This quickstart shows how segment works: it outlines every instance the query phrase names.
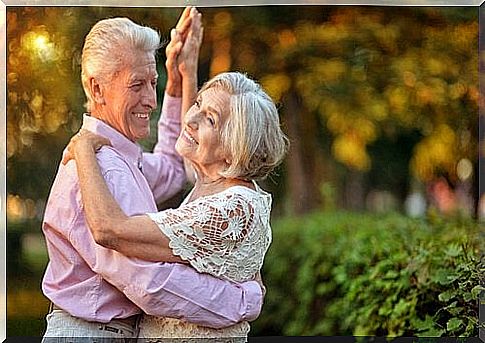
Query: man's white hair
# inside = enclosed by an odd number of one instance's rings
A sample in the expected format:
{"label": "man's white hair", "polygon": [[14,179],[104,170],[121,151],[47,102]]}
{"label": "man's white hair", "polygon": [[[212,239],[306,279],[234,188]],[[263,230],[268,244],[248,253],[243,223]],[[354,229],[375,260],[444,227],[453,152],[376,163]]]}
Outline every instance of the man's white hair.
{"label": "man's white hair", "polygon": [[127,18],[111,18],[99,21],[93,26],[85,39],[82,55],[81,68],[82,69],[81,76],[83,88],[87,98],[86,108],[88,112],[91,112],[94,100],[89,87],[89,80],[92,76],[100,82],[110,82],[115,74],[120,71],[126,62],[126,57],[134,52],[141,51],[149,52],[155,54],[160,46],[160,36],[158,32],[151,28],[138,25]]}

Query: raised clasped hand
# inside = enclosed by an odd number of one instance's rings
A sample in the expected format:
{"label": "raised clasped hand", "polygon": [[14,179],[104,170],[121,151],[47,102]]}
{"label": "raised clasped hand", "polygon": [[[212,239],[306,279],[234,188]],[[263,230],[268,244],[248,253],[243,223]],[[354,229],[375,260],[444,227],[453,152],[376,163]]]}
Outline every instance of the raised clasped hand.
{"label": "raised clasped hand", "polygon": [[170,31],[170,41],[166,48],[166,59],[167,79],[166,92],[173,96],[180,97],[182,94],[182,78],[189,80],[193,79],[196,80],[199,54],[203,36],[202,17],[195,7],[188,7],[185,8],[175,28]]}
{"label": "raised clasped hand", "polygon": [[182,48],[178,57],[178,62],[179,70],[183,77],[190,76],[197,72],[198,61],[200,48],[202,43],[203,35],[202,16],[195,7],[192,7],[189,14],[190,22],[190,26],[184,41]]}
{"label": "raised clasped hand", "polygon": [[166,61],[165,63],[167,71],[167,90],[174,96],[181,96],[181,77],[178,66],[178,57],[182,49],[186,37],[187,37],[189,28],[190,28],[192,19],[190,18],[191,7],[186,7],[181,16],[175,28],[170,31],[170,41],[165,50],[166,54]]}

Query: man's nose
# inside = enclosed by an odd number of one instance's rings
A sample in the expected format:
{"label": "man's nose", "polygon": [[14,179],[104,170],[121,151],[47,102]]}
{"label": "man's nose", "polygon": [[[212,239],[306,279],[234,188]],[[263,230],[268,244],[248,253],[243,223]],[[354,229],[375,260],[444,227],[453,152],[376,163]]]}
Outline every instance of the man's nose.
{"label": "man's nose", "polygon": [[145,88],[144,93],[142,99],[142,104],[145,106],[150,107],[151,111],[157,107],[157,100],[156,87],[155,87],[150,84],[148,84]]}

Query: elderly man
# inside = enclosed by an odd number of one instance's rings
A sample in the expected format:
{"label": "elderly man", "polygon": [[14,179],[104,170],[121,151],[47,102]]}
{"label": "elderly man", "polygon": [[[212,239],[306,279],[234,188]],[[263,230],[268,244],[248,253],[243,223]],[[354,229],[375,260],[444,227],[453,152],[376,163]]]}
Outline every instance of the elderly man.
{"label": "elderly man", "polygon": [[[71,162],[60,166],[48,200],[43,226],[50,260],[43,279],[42,290],[52,303],[47,319],[46,337],[105,337],[111,339],[137,337],[139,315],[142,311],[149,315],[175,317],[200,325],[217,328],[228,326],[244,320],[254,320],[260,313],[262,302],[262,291],[257,281],[235,284],[198,273],[184,264],[152,262],[129,258],[95,243],[85,221],[75,164]],[[85,40],[82,59],[82,83],[88,100],[87,105],[88,113],[84,115],[82,128],[104,136],[111,141],[112,147],[96,155],[111,192],[127,215],[132,215],[156,211],[156,201],[166,200],[181,189],[185,181],[185,172],[182,159],[175,151],[175,143],[179,133],[183,90],[184,104],[190,103],[196,92],[196,69],[202,31],[200,14],[194,9],[185,9],[167,48],[167,81],[162,112],[158,125],[158,142],[153,153],[142,153],[136,141],[149,135],[149,115],[157,107],[156,94],[157,72],[155,58],[160,39],[155,30],[137,25],[125,18],[116,18],[99,21],[91,30]]]}

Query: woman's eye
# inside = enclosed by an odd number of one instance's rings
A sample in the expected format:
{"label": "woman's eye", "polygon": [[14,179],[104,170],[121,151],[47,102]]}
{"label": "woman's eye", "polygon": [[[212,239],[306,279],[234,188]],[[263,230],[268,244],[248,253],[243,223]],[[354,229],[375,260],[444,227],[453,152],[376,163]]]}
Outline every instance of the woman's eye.
{"label": "woman's eye", "polygon": [[209,116],[208,115],[207,119],[211,126],[214,126],[215,124],[215,122],[213,118]]}
{"label": "woman's eye", "polygon": [[200,101],[201,100],[197,99],[194,104],[197,108],[200,108]]}

